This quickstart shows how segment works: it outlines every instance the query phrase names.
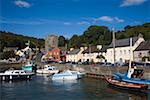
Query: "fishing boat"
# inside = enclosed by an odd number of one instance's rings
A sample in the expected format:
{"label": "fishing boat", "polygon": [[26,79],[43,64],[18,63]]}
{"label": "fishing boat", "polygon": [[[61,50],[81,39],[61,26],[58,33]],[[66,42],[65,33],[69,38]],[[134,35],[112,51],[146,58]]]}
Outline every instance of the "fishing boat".
{"label": "fishing boat", "polygon": [[[120,73],[115,73],[114,77],[116,78],[114,79],[120,79],[120,77],[122,81],[131,83],[142,84],[150,85],[150,80],[144,79],[142,77],[144,73],[144,70],[136,67],[137,66],[133,66],[131,60],[131,56],[130,58],[129,65],[127,73],[124,74]],[[132,38],[130,38],[130,48],[132,45]],[[130,49],[130,55],[131,53],[132,49],[131,51]]]}
{"label": "fishing boat", "polygon": [[[132,90],[132,89],[136,89],[139,90],[137,89],[141,90],[144,89],[144,90],[148,89],[148,84],[146,84],[150,82],[148,81],[147,81],[139,79],[132,79],[131,75],[132,76],[134,72],[135,67],[131,67],[131,55],[132,47],[131,49],[132,43],[132,38],[130,38],[130,59],[128,72],[127,74],[123,74],[119,73],[120,72],[115,73],[113,78],[106,78],[106,81],[110,84],[116,87],[119,87]],[[113,43],[114,59],[114,67],[116,62],[115,61],[115,34],[113,29]],[[143,74],[143,70],[137,70],[136,74],[134,74],[134,76],[141,76]]]}
{"label": "fishing boat", "polygon": [[112,78],[106,78],[107,82],[111,85],[115,87],[122,88],[123,89],[136,90],[147,90],[148,89],[148,85],[144,84],[131,83],[125,82],[121,80],[120,81]]}
{"label": "fishing boat", "polygon": [[67,70],[66,71],[59,73],[55,74],[52,76],[52,80],[75,80],[81,78],[80,76],[79,78],[79,73],[77,71],[73,71]]}
{"label": "fishing boat", "polygon": [[45,65],[43,69],[37,69],[36,72],[40,74],[54,74],[59,72],[58,68],[57,70],[56,67],[48,65]]}

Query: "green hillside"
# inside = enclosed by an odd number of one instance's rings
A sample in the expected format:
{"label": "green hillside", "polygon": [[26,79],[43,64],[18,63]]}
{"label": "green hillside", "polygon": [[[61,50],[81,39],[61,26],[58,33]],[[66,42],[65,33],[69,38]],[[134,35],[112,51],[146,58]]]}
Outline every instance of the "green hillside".
{"label": "green hillside", "polygon": [[10,32],[0,31],[0,50],[1,52],[3,48],[6,47],[15,47],[24,48],[25,47],[25,43],[28,41],[30,41],[31,48],[32,47],[36,47],[36,46],[41,48],[44,47],[44,39],[39,39],[31,37],[21,35],[15,34]]}

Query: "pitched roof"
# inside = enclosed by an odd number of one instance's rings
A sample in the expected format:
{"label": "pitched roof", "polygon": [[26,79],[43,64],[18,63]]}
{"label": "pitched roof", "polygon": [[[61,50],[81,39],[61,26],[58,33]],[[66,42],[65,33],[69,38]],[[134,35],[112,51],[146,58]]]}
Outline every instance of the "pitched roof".
{"label": "pitched roof", "polygon": [[69,51],[68,55],[69,53],[69,55],[78,54],[80,50],[81,49],[74,49],[70,51]]}
{"label": "pitched roof", "polygon": [[146,41],[143,41],[134,51],[146,50],[150,50],[150,40]]}
{"label": "pitched roof", "polygon": [[100,50],[96,47],[98,46],[91,46],[91,51],[89,47],[81,53],[83,53],[83,54],[87,53],[91,53],[89,52],[93,53],[106,52],[108,47],[108,45],[106,45],[102,46],[102,48]]}
{"label": "pitched roof", "polygon": [[98,51],[101,52],[106,52],[108,47],[108,45],[106,45],[102,46],[102,48]]}
{"label": "pitched roof", "polygon": [[[115,40],[115,47],[120,47],[129,46],[130,44],[130,38],[125,38],[127,39],[123,39]],[[133,46],[138,39],[138,37],[134,37],[133,36],[132,41]],[[108,48],[112,48],[113,46],[113,41],[108,47]]]}
{"label": "pitched roof", "polygon": [[92,46],[90,47],[89,47],[81,53],[84,53],[82,54],[88,53],[92,53],[99,52],[99,48],[98,50],[97,46]]}

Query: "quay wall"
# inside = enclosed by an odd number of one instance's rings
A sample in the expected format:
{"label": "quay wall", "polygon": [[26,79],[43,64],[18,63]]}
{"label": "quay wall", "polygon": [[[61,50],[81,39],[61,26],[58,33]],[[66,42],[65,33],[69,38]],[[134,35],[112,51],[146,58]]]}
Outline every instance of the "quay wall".
{"label": "quay wall", "polygon": [[[95,77],[95,78],[99,77],[112,76],[113,76],[114,72],[125,73],[127,72],[128,67],[109,67],[105,66],[91,65],[79,65],[65,64],[61,64],[53,63],[55,64],[51,64],[49,65],[55,66],[60,70],[62,71],[65,70],[69,69],[79,71],[85,73],[86,73],[87,76],[91,77]],[[22,64],[7,64],[3,63],[5,64],[0,63],[0,72],[1,72],[13,67],[13,68],[17,69],[21,69]],[[143,77],[147,79],[150,79],[150,67],[144,67],[141,69],[144,69],[144,75]],[[45,66],[43,64],[39,64],[38,63],[37,68]]]}
{"label": "quay wall", "polygon": [[[60,70],[64,70],[69,69],[79,71],[85,73],[87,73],[85,74],[89,77],[99,78],[97,77],[101,78],[105,78],[107,76],[113,76],[114,72],[125,73],[127,72],[128,68],[129,67],[112,67],[102,66],[86,65],[75,65],[59,64],[52,64],[50,65],[55,66]],[[143,67],[141,68],[145,71],[144,72],[143,78],[146,79],[150,79],[150,67]]]}

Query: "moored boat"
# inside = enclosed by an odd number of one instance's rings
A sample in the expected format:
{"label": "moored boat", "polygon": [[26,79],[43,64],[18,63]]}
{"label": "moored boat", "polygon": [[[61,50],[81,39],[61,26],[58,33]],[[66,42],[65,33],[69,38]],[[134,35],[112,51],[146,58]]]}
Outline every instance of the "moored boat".
{"label": "moored boat", "polygon": [[144,84],[130,83],[122,81],[116,80],[112,78],[106,78],[106,79],[109,84],[115,86],[113,87],[118,87],[123,89],[136,90],[147,90],[148,89],[148,85]]}
{"label": "moored boat", "polygon": [[57,70],[56,67],[48,65],[45,65],[43,69],[37,69],[36,72],[40,74],[54,74],[59,72],[58,68]]}
{"label": "moored boat", "polygon": [[35,74],[32,72],[27,72],[23,70],[6,70],[4,73],[0,73],[0,78],[1,76],[2,80],[10,79],[8,80],[18,79],[22,79],[26,78],[27,79],[31,78],[32,74],[33,75]]}
{"label": "moored boat", "polygon": [[22,66],[22,70],[29,71],[27,72],[32,72],[33,71],[33,67],[36,65],[31,61],[28,62],[24,65]]}
{"label": "moored boat", "polygon": [[[74,80],[79,79],[79,73],[77,71],[73,71],[67,70],[66,71],[59,73],[55,74],[52,76],[52,80]],[[81,78],[81,77],[80,76],[80,78]]]}

